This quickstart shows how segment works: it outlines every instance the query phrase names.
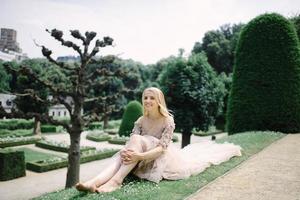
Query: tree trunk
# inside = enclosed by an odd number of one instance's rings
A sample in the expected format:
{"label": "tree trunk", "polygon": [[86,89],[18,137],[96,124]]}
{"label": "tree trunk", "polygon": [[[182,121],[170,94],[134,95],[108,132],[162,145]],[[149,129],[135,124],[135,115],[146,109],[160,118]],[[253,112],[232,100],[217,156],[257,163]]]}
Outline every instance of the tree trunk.
{"label": "tree trunk", "polygon": [[182,136],[182,144],[181,148],[182,148],[188,145],[189,143],[190,145],[191,133],[190,131],[183,131]]}
{"label": "tree trunk", "polygon": [[76,131],[72,131],[68,134],[70,134],[71,144],[69,149],[68,158],[68,166],[67,175],[66,186],[64,187],[68,188],[72,187],[77,183],[79,182],[80,161],[80,132]]}
{"label": "tree trunk", "polygon": [[107,115],[105,115],[103,119],[103,129],[107,129],[108,127],[109,116]]}
{"label": "tree trunk", "polygon": [[33,119],[35,120],[34,123],[34,135],[37,136],[41,137],[41,124],[38,118],[36,117]]}

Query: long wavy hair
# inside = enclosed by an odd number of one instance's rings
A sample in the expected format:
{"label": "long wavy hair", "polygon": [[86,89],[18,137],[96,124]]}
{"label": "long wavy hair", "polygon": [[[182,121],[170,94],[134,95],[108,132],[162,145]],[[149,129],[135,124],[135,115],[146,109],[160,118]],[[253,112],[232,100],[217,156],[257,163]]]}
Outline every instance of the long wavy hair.
{"label": "long wavy hair", "polygon": [[159,89],[155,87],[149,87],[144,90],[142,95],[143,111],[143,115],[146,116],[149,114],[145,108],[144,99],[145,92],[148,91],[152,92],[154,95],[155,100],[157,103],[159,107],[159,113],[165,117],[171,116],[172,118],[173,116],[167,108],[163,92]]}

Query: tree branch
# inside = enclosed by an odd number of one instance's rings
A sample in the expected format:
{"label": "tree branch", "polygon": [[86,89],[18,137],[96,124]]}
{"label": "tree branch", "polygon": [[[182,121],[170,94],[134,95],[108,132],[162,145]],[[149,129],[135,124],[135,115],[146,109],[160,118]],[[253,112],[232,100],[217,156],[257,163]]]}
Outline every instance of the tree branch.
{"label": "tree branch", "polygon": [[27,76],[32,78],[38,82],[39,83],[48,88],[55,94],[60,94],[64,96],[71,96],[74,95],[70,92],[64,91],[54,87],[52,84],[44,80],[42,80],[38,77],[37,76],[30,68],[23,66],[18,70],[16,70],[12,68],[6,63],[4,63],[4,66],[7,71],[17,73],[15,74],[20,74],[20,73]]}
{"label": "tree branch", "polygon": [[[57,40],[61,42],[62,45],[67,47],[72,48],[80,55],[81,59],[83,58],[83,55],[81,50],[79,46],[74,43],[70,41],[66,41],[62,38],[63,34],[63,32],[59,30],[55,29],[52,29],[50,32],[47,28],[46,31],[50,33],[52,37],[53,37]],[[77,30],[72,31],[71,29],[71,35],[74,37],[78,39],[81,39],[84,43],[85,39],[81,34],[80,34],[78,30]],[[79,36],[77,37],[74,36]]]}

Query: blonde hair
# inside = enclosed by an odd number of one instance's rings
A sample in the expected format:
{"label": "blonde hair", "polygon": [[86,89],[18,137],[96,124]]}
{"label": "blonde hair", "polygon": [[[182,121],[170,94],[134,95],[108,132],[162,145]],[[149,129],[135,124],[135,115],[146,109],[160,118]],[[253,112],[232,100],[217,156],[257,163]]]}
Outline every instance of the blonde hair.
{"label": "blonde hair", "polygon": [[169,117],[169,116],[173,117],[173,116],[169,111],[167,108],[165,100],[164,95],[161,90],[155,87],[149,87],[144,90],[142,95],[143,109],[143,115],[145,116],[149,115],[148,114],[145,108],[144,101],[144,96],[146,91],[148,91],[153,92],[155,100],[157,103],[159,107],[159,113],[165,117]]}

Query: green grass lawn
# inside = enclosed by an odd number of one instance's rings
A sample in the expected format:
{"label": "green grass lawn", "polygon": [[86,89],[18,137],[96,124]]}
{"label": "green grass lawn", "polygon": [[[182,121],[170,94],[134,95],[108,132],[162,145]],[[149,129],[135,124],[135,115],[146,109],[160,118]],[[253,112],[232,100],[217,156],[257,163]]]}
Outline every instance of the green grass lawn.
{"label": "green grass lawn", "polygon": [[74,200],[78,199],[99,200],[132,200],[130,199],[141,200],[150,199],[169,200],[184,199],[195,192],[202,187],[241,163],[264,148],[280,138],[284,137],[284,134],[272,132],[246,132],[248,133],[237,134],[223,138],[216,141],[221,143],[226,142],[231,142],[239,145],[243,148],[241,157],[235,157],[228,161],[219,165],[210,167],[203,172],[187,179],[175,181],[167,181],[165,180],[157,184],[147,181],[132,179],[126,179],[122,188],[112,193],[102,194],[94,194],[76,191],[74,188],[59,191],[47,194],[35,199],[43,200],[58,199],[70,199]]}
{"label": "green grass lawn", "polygon": [[30,149],[30,148],[23,147],[21,148],[16,148],[19,150],[24,151],[25,155],[25,162],[28,162],[40,160],[49,159],[57,157],[62,157],[54,154],[49,153],[45,153]]}

